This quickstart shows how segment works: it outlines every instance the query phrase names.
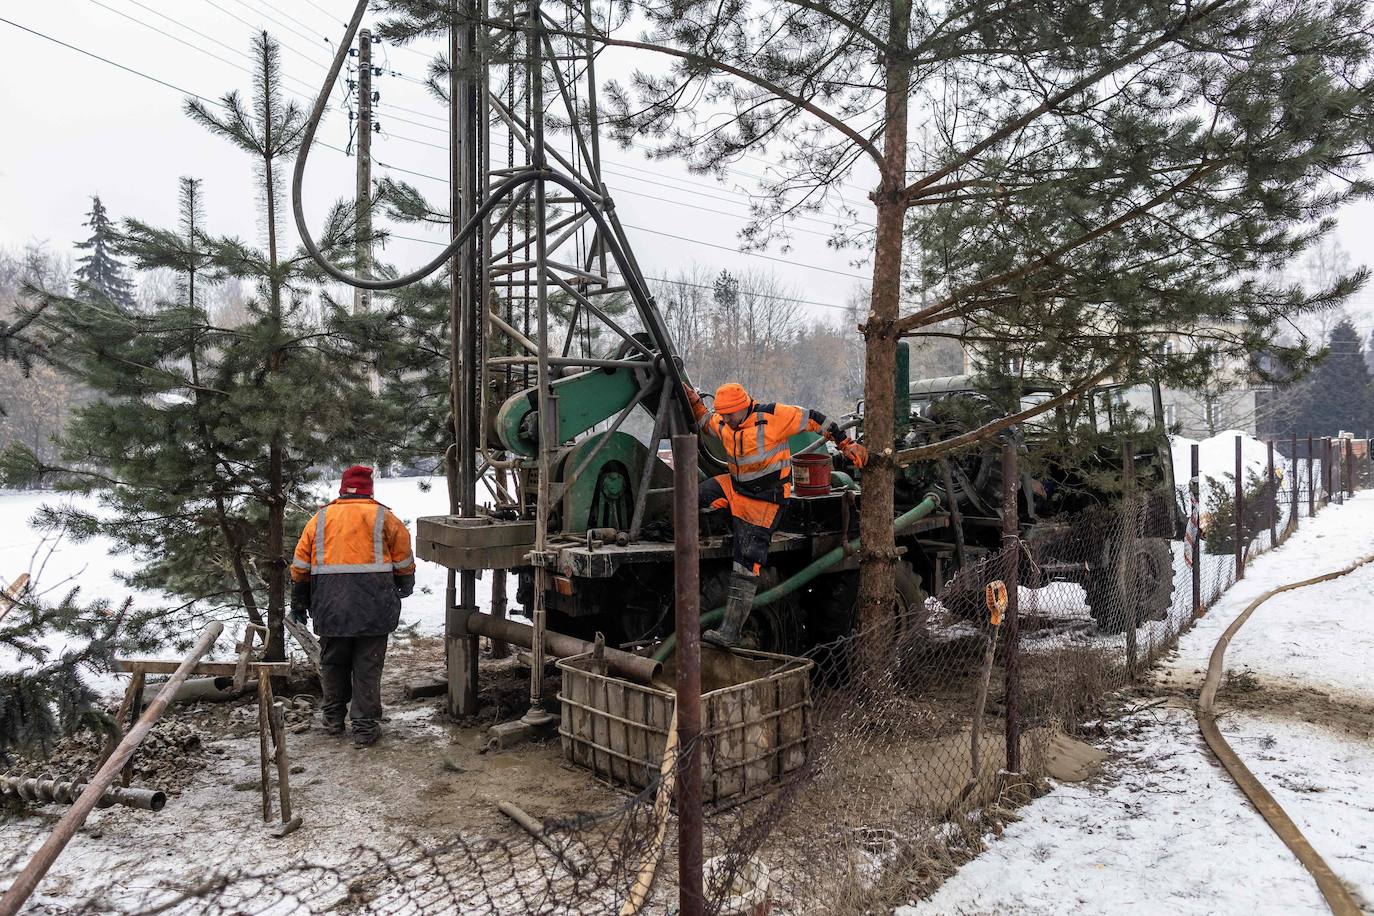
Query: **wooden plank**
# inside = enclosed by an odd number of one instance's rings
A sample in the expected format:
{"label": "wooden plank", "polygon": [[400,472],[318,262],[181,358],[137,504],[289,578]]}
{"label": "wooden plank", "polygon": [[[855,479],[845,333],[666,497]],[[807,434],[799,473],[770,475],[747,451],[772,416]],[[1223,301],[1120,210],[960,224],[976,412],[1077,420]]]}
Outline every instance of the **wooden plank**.
{"label": "wooden plank", "polygon": [[[121,673],[169,674],[175,672],[180,665],[180,661],[155,659],[123,659],[115,658],[113,665],[113,671]],[[235,662],[200,662],[192,668],[190,674],[194,676],[233,676],[237,666]],[[249,665],[258,675],[277,676],[285,676],[289,674],[291,666],[289,662],[253,662]]]}
{"label": "wooden plank", "polygon": [[30,575],[26,572],[16,577],[0,595],[0,620],[4,617],[16,604],[29,583]]}
{"label": "wooden plank", "polygon": [[321,668],[321,650],[318,638],[312,633],[307,625],[298,624],[288,615],[284,620],[285,628],[304,652],[318,674]]}

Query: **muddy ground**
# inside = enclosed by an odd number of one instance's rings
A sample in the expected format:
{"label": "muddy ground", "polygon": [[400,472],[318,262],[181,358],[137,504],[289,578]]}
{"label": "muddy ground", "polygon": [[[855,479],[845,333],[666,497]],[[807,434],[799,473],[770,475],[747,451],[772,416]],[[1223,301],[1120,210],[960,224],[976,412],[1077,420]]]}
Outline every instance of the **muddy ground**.
{"label": "muddy ground", "polygon": [[[420,637],[392,647],[384,679],[384,737],[377,746],[357,751],[349,739],[324,735],[311,696],[297,705],[305,709],[288,741],[293,805],[304,821],[301,829],[281,840],[267,836],[262,817],[255,699],[174,707],[159,730],[187,743],[184,753],[154,752],[151,762],[136,759],[134,784],[167,789],[168,806],[159,813],[117,807],[96,811],[51,871],[26,912],[58,913],[138,910],[140,902],[165,899],[156,889],[168,882],[185,887],[233,872],[270,875],[310,866],[342,878],[321,891],[314,903],[346,895],[348,881],[367,856],[394,861],[392,849],[445,842],[454,837],[523,836],[497,808],[498,801],[512,801],[537,818],[560,818],[621,807],[629,796],[564,763],[557,739],[538,742],[515,751],[484,753],[487,724],[523,713],[528,693],[528,669],[513,659],[483,662],[482,716],[464,727],[449,722],[440,698],[405,700],[404,683],[420,675],[441,673],[442,640]],[[49,804],[18,813],[11,807],[0,822],[0,876],[23,861],[66,809]],[[99,742],[91,735],[69,742],[63,755],[37,769],[44,775],[77,776]],[[200,899],[181,907],[187,913],[215,908]],[[556,696],[556,677],[549,678],[545,696]],[[296,909],[284,900],[272,911],[289,912]],[[263,900],[279,897],[282,889],[269,889]]]}

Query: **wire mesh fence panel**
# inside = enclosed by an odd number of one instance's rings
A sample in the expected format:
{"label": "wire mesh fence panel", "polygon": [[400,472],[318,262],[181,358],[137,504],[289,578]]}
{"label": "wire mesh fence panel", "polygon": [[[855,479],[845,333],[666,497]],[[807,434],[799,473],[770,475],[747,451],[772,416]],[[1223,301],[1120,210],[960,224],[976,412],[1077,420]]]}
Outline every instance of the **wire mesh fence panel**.
{"label": "wire mesh fence panel", "polygon": [[[897,561],[892,611],[875,621],[855,620],[850,634],[809,650],[810,680],[801,693],[746,695],[736,705],[709,713],[698,745],[705,798],[706,912],[746,912],[765,902],[778,914],[869,912],[922,893],[976,852],[1005,805],[1023,801],[1046,774],[1060,736],[1078,734],[1107,715],[1113,693],[1141,678],[1195,620],[1191,548],[1177,533],[1188,511],[1186,480],[1178,493],[1163,489],[1134,494],[1119,503],[1032,525],[1022,538],[966,564],[929,596],[909,566]],[[296,913],[300,912],[601,914],[620,912],[639,884],[645,899],[636,912],[665,915],[677,911],[676,829],[671,804],[684,748],[661,769],[647,752],[625,765],[640,768],[615,806],[545,823],[538,837],[511,824],[336,852],[329,860],[268,873],[228,870],[173,884],[123,881],[71,912]],[[1324,471],[1300,454],[1276,457],[1275,472],[1247,481],[1238,517],[1232,478],[1202,492],[1197,574],[1202,614],[1237,580],[1237,533],[1244,562],[1280,545],[1322,506]],[[1014,694],[1007,691],[1008,620],[997,616],[997,586],[1016,559],[1019,680]],[[706,647],[701,664],[706,690],[737,657]],[[1008,712],[1019,721],[1019,772],[1009,771]],[[788,714],[804,727],[804,741],[790,744],[779,723]]]}

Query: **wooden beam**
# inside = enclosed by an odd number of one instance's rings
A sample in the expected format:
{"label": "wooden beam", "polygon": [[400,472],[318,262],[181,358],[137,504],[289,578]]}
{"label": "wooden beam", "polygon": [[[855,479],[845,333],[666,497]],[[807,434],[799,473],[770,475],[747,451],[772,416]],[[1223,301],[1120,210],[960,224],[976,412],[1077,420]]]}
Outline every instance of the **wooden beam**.
{"label": "wooden beam", "polygon": [[[123,673],[170,674],[176,671],[180,663],[172,660],[150,659],[118,659],[114,659],[114,671]],[[193,676],[234,676],[237,666],[236,662],[200,662],[188,673]],[[291,667],[290,662],[251,662],[250,667],[260,676],[288,676]]]}

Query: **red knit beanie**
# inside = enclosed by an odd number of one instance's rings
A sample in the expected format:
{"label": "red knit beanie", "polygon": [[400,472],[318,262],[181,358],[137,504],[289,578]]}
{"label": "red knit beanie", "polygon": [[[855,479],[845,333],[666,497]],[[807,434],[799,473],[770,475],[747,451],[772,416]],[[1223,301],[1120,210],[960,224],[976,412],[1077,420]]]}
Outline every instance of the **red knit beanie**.
{"label": "red knit beanie", "polygon": [[355,465],[347,469],[343,475],[340,490],[340,495],[354,495],[373,496],[373,468],[359,465]]}

